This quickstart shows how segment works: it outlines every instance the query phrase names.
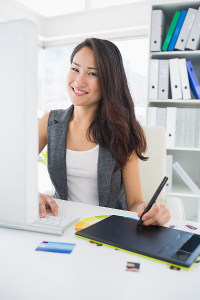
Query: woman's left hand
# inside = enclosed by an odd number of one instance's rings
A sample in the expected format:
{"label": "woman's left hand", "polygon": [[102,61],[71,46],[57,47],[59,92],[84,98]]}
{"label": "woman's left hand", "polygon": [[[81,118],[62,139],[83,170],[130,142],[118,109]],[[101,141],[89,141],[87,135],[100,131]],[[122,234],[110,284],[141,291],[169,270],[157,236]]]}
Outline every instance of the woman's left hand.
{"label": "woman's left hand", "polygon": [[[146,226],[151,225],[157,225],[161,226],[167,223],[170,219],[170,215],[169,211],[164,204],[160,203],[157,199],[156,201],[148,212],[144,214],[142,218],[143,222],[142,224]],[[138,217],[142,217],[141,216],[146,207],[148,203],[143,203],[139,205],[138,204],[137,209]]]}

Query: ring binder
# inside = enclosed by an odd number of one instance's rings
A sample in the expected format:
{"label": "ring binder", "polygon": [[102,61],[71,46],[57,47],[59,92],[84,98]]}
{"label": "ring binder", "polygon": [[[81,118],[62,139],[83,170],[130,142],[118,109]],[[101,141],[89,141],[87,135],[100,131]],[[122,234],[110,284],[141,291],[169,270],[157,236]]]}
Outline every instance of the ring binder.
{"label": "ring binder", "polygon": [[200,45],[200,6],[199,8],[195,18],[193,25],[190,32],[186,46],[186,49],[195,50],[199,49]]}
{"label": "ring binder", "polygon": [[197,9],[189,8],[184,22],[182,27],[178,38],[175,47],[175,49],[180,50],[185,50],[186,43],[191,29],[197,12]]}

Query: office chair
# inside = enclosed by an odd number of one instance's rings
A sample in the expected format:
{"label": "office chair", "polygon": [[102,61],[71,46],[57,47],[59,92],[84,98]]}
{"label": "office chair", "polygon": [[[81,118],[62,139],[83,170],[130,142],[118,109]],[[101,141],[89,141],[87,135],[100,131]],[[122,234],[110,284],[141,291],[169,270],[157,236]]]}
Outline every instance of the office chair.
{"label": "office chair", "polygon": [[[146,136],[147,142],[147,150],[144,156],[148,156],[150,158],[146,161],[139,161],[140,174],[141,182],[143,197],[144,201],[149,201],[165,175],[166,175],[166,136],[165,129],[161,127],[145,127],[144,130]],[[185,219],[184,207],[181,199],[177,197],[165,196],[165,187],[161,192],[159,196],[159,200],[166,205],[170,212],[171,217],[179,219]]]}

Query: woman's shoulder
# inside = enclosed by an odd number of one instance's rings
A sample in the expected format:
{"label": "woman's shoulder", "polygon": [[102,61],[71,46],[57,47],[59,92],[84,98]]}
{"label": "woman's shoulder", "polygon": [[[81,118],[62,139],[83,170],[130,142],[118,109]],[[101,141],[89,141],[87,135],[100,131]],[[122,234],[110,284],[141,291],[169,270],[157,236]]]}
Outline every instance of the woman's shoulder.
{"label": "woman's shoulder", "polygon": [[51,125],[59,122],[63,122],[66,121],[71,114],[73,110],[73,106],[68,107],[70,108],[64,109],[59,109],[50,111],[48,119],[48,124]]}
{"label": "woman's shoulder", "polygon": [[63,115],[67,110],[63,109],[57,109],[55,110],[51,110],[49,113],[49,118],[52,118],[56,120],[60,120],[61,119]]}

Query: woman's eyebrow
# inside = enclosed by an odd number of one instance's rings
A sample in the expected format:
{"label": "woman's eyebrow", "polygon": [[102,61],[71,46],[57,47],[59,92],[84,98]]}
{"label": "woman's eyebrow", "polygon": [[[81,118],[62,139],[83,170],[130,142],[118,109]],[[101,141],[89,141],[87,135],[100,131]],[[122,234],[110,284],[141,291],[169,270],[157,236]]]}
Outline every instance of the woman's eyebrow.
{"label": "woman's eyebrow", "polygon": [[[81,67],[81,65],[73,61],[72,63],[80,67]],[[97,68],[93,67],[88,67],[88,69],[92,69],[97,70]]]}

